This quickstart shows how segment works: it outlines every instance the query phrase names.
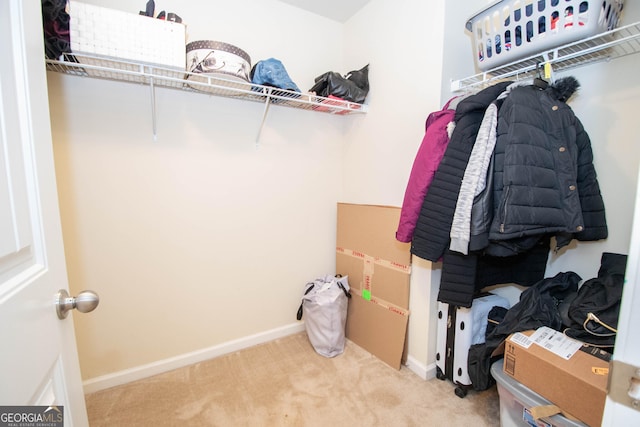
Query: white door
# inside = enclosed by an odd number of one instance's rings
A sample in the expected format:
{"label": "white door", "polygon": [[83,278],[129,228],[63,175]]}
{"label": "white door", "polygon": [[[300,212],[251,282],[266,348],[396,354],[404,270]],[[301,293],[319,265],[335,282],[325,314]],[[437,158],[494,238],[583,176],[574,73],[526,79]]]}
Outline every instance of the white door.
{"label": "white door", "polygon": [[0,7],[0,128],[0,405],[41,405],[64,406],[64,426],[88,426],[71,315],[61,321],[56,314],[55,297],[58,290],[68,286],[64,255],[55,179],[45,69],[40,0],[0,0]]}
{"label": "white door", "polygon": [[[636,205],[634,214],[633,227],[625,277],[625,282],[618,324],[618,329],[613,357],[615,363],[621,362],[628,366],[636,367],[618,381],[611,382],[602,425],[607,427],[628,426],[640,426],[640,390],[639,386],[640,380],[640,261],[640,175],[639,177],[636,198]],[[633,393],[637,397],[633,399],[624,393],[630,386],[630,374],[635,377],[636,388]],[[612,400],[612,394],[622,392],[622,399]],[[635,408],[632,406],[635,399]],[[612,393],[612,388],[617,388]]]}

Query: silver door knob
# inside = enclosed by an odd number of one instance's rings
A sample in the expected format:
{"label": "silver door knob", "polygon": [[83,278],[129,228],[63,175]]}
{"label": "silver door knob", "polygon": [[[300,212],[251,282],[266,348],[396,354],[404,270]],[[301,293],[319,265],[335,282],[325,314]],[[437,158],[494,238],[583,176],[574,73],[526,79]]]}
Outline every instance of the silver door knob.
{"label": "silver door knob", "polygon": [[65,319],[69,311],[76,308],[80,312],[85,313],[93,311],[99,305],[99,297],[96,292],[89,290],[82,291],[75,297],[71,297],[65,289],[60,289],[56,296],[56,311],[59,319]]}

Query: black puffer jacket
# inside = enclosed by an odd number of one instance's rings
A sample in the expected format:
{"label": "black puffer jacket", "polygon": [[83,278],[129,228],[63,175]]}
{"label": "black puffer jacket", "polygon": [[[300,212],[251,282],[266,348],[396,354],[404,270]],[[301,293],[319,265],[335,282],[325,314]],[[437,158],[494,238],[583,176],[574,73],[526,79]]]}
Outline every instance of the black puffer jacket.
{"label": "black puffer jacket", "polygon": [[445,249],[449,246],[451,225],[462,180],[476,137],[486,109],[511,82],[500,82],[460,101],[456,109],[455,121],[456,125],[449,143],[424,200],[414,233],[411,245],[411,253],[421,258],[436,262],[443,254]]}
{"label": "black puffer jacket", "polygon": [[584,241],[592,241],[606,238],[608,234],[604,206],[594,166],[590,139],[583,126],[572,110],[565,102],[580,85],[573,77],[566,77],[545,89],[533,85],[513,88],[501,107],[499,113],[494,172],[494,215],[489,237],[493,241],[500,241],[501,245],[517,242],[530,236],[556,235],[558,248],[567,244],[574,238]]}

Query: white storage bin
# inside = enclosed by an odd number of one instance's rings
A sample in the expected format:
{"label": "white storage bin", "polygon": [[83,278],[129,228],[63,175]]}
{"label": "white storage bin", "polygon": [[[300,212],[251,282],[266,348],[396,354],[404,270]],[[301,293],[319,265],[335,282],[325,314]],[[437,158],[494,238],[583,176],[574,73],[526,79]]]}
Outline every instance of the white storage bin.
{"label": "white storage bin", "polygon": [[503,358],[492,364],[490,371],[492,376],[496,380],[500,403],[500,427],[588,427],[587,425],[579,421],[572,420],[559,414],[546,418],[542,418],[536,421],[531,415],[530,411],[533,407],[552,404],[550,402],[524,385],[512,378],[503,371]]}
{"label": "white storage bin", "polygon": [[[184,72],[186,53],[186,26],[180,23],[162,20],[136,14],[80,2],[72,0],[69,8],[70,22],[70,40],[72,53],[131,61],[177,69]],[[79,56],[79,62],[95,65],[92,60]],[[95,75],[100,77],[99,72]]]}
{"label": "white storage bin", "polygon": [[501,0],[493,3],[469,19],[465,27],[471,32],[473,40],[473,51],[479,68],[484,71],[575,41],[600,34],[617,27],[623,7],[623,0]]}

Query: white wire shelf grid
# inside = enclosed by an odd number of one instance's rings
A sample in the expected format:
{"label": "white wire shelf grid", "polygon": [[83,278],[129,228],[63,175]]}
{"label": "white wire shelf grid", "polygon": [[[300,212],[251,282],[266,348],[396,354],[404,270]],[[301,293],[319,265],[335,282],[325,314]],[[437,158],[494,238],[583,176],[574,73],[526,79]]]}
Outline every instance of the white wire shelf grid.
{"label": "white wire shelf grid", "polygon": [[554,72],[562,71],[596,62],[607,61],[640,52],[640,21],[607,32],[542,52],[514,62],[465,78],[451,82],[451,92],[458,92],[485,88],[500,81],[509,79],[516,80],[530,79],[536,76],[541,65],[548,63]]}
{"label": "white wire shelf grid", "polygon": [[310,93],[303,93],[267,86],[254,84],[236,79],[191,72],[112,58],[73,53],[64,55],[61,60],[46,59],[46,70],[78,76],[149,85],[155,87],[169,88],[231,98],[258,102],[339,115],[361,114],[367,112],[367,105],[352,102],[336,98],[317,96]]}

